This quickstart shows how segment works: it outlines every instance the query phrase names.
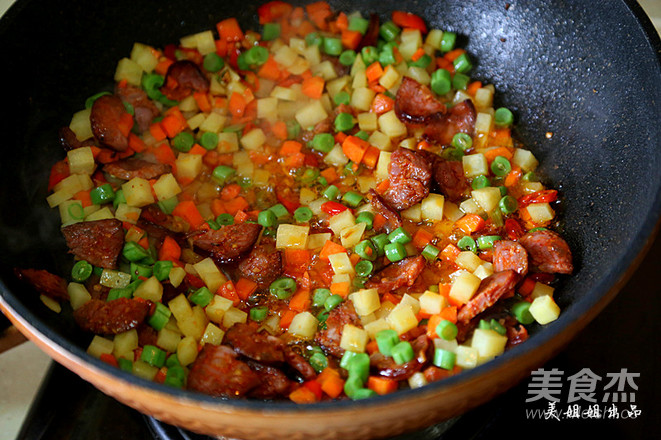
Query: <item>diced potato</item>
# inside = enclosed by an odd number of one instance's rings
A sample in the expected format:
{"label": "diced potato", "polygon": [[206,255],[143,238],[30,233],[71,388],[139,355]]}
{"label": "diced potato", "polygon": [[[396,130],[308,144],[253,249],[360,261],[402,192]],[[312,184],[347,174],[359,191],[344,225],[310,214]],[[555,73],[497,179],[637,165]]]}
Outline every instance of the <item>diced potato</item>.
{"label": "diced potato", "polygon": [[187,336],[193,337],[196,341],[200,341],[206,327],[208,323],[208,319],[203,308],[199,306],[194,306],[192,309],[192,315],[182,320],[177,319],[177,324],[182,333]]}
{"label": "diced potato", "polygon": [[533,317],[539,324],[544,325],[550,323],[558,318],[560,313],[560,309],[551,296],[547,295],[543,295],[534,299],[529,309],[529,311]]}
{"label": "diced potato", "polygon": [[215,295],[212,299],[210,303],[205,307],[205,311],[209,320],[217,324],[222,324],[224,315],[229,309],[233,307],[233,302],[219,295]]}
{"label": "diced potato", "polygon": [[136,224],[140,216],[141,212],[141,208],[133,207],[123,203],[119,204],[115,212],[115,216],[114,217],[118,219],[132,224]]}
{"label": "diced potato", "polygon": [[385,301],[381,303],[381,307],[375,312],[374,313],[377,320],[382,318],[386,318],[395,307],[395,306],[392,302],[388,301]]}
{"label": "diced potato", "polygon": [[40,301],[48,308],[52,311],[56,313],[60,313],[62,309],[61,304],[57,301],[43,294],[42,293],[39,297]]}
{"label": "diced potato", "polygon": [[531,194],[535,192],[543,190],[544,188],[543,184],[539,182],[523,182],[519,185],[524,194]]}
{"label": "diced potato", "polygon": [[134,293],[134,297],[142,298],[154,302],[160,302],[162,297],[163,287],[156,277],[152,276],[138,286]]}
{"label": "diced potato", "polygon": [[340,145],[336,143],[333,148],[324,158],[324,162],[330,165],[335,166],[343,166],[347,164],[349,160],[344,153]]}
{"label": "diced potato", "polygon": [[271,175],[269,171],[261,169],[256,169],[253,173],[253,179],[252,177],[253,184],[257,187],[263,187],[267,186]]}
{"label": "diced potato", "polygon": [[425,291],[419,298],[420,310],[425,313],[430,315],[439,314],[443,308],[448,306],[447,299],[443,296],[437,293],[429,291]]}
{"label": "diced potato", "polygon": [[118,334],[114,336],[113,341],[114,345],[112,354],[117,358],[125,358],[131,360],[133,360],[134,355],[133,351],[138,347],[138,337],[137,330],[133,329],[128,331]]}
{"label": "diced potato", "polygon": [[[376,179],[372,176],[358,176],[356,180],[357,180],[358,187],[359,191],[365,194],[369,192],[369,190],[375,188],[376,184]],[[365,204],[362,206],[372,206],[369,204]]]}
{"label": "diced potato", "polygon": [[218,133],[224,126],[227,118],[226,117],[212,111],[205,119],[203,123],[199,127],[200,131]]}
{"label": "diced potato", "polygon": [[122,80],[126,80],[130,84],[136,86],[140,86],[143,70],[141,66],[134,61],[128,58],[122,58],[118,63],[116,69],[114,77],[115,82],[119,82]]}
{"label": "diced potato", "polygon": [[327,214],[325,213],[321,210],[321,206],[329,200],[325,199],[327,198],[321,197],[317,199],[316,199],[308,204],[309,209],[310,208],[314,215],[318,216],[322,218],[326,218]]}
{"label": "diced potato", "polygon": [[421,205],[422,204],[418,203],[405,210],[400,213],[402,218],[416,222],[416,223],[422,221],[422,216]]}
{"label": "diced potato", "polygon": [[105,287],[114,288],[121,288],[126,287],[130,284],[131,280],[131,276],[129,274],[115,270],[107,269],[103,269],[101,274],[99,283]]}
{"label": "diced potato", "polygon": [[389,177],[389,167],[391,159],[391,153],[387,152],[381,152],[378,159],[376,169],[374,174],[378,181],[383,181]]}
{"label": "diced potato", "polygon": [[474,189],[471,193],[472,198],[484,211],[489,212],[498,207],[499,202],[501,198],[500,188],[496,187],[486,187],[475,190]]}
{"label": "diced potato", "polygon": [[388,65],[384,70],[383,74],[379,80],[379,84],[383,86],[385,89],[389,89],[395,86],[401,77],[399,73],[392,65]]}
{"label": "diced potato", "polygon": [[512,160],[512,164],[519,166],[524,172],[528,172],[533,171],[537,168],[538,164],[538,160],[534,157],[533,153],[528,150],[517,148],[515,148],[514,153]]}
{"label": "diced potato", "polygon": [[267,119],[271,121],[276,120],[278,117],[277,109],[278,105],[278,99],[274,97],[267,97],[269,98],[257,99],[257,114],[258,118],[262,118]]}
{"label": "diced potato", "polygon": [[329,226],[335,235],[339,235],[344,229],[354,226],[356,224],[354,215],[352,214],[351,210],[347,209],[329,218]]}
{"label": "diced potato", "polygon": [[379,331],[390,329],[390,326],[387,321],[383,318],[375,319],[375,320],[363,325],[366,332],[367,332],[370,339],[375,339],[377,333],[381,332]]}
{"label": "diced potato", "polygon": [[353,303],[355,309],[359,316],[365,316],[371,314],[380,308],[380,299],[377,289],[362,289],[350,295],[349,297]]}
{"label": "diced potato", "polygon": [[190,303],[186,297],[183,293],[169,301],[168,306],[173,315],[178,321],[182,321],[188,318],[193,316],[193,312]]}
{"label": "diced potato", "polygon": [[477,214],[479,215],[485,212],[472,198],[463,201],[459,206],[460,211],[466,214]]}
{"label": "diced potato", "polygon": [[342,246],[348,249],[352,248],[358,244],[361,240],[366,228],[366,224],[361,222],[349,227],[342,229],[341,233],[339,234]]}
{"label": "diced potato", "polygon": [[180,193],[181,193],[181,189],[176,179],[171,173],[167,173],[160,176],[153,186],[154,191],[159,201],[170,199]]}
{"label": "diced potato", "polygon": [[221,329],[212,323],[208,323],[206,328],[201,340],[201,342],[210,344],[215,345],[220,345],[224,337],[225,332]]}
{"label": "diced potato", "polygon": [[149,73],[155,68],[158,63],[158,58],[154,54],[151,47],[141,43],[135,42],[131,51],[130,59],[140,66],[145,72]]}
{"label": "diced potato", "polygon": [[476,133],[485,134],[485,135],[489,134],[492,130],[493,126],[493,118],[491,114],[483,112],[478,112],[475,123],[475,129]]}
{"label": "diced potato", "polygon": [[395,138],[401,136],[406,135],[407,131],[406,127],[398,118],[394,110],[391,110],[378,117],[378,122],[380,130],[391,138]]}
{"label": "diced potato", "polygon": [[74,133],[78,141],[83,141],[92,137],[93,133],[91,127],[90,119],[91,109],[87,109],[75,112],[70,122],[69,127]]}
{"label": "diced potato", "polygon": [[311,202],[317,199],[317,195],[315,191],[309,188],[301,188],[299,196],[299,200],[302,206],[303,205],[307,205]]}
{"label": "diced potato", "polygon": [[169,279],[170,283],[175,287],[178,287],[181,283],[185,277],[186,273],[184,269],[180,267],[174,267],[170,270]]}
{"label": "diced potato", "polygon": [[71,174],[88,174],[90,175],[94,173],[96,166],[91,148],[89,147],[81,147],[67,151],[67,157],[69,164],[69,169]]}
{"label": "diced potato", "polygon": [[413,389],[419,388],[423,387],[428,384],[428,382],[423,372],[416,372],[411,376],[407,380],[410,388]]}
{"label": "diced potato", "polygon": [[148,181],[139,177],[136,177],[121,186],[128,205],[135,207],[143,207],[155,202],[151,191],[151,187]]}
{"label": "diced potato", "polygon": [[493,266],[491,263],[486,262],[482,264],[472,273],[476,276],[481,279],[484,279],[490,276],[494,273]]}
{"label": "diced potato", "polygon": [[348,86],[350,77],[346,75],[328,82],[326,85],[326,89],[331,98],[334,98],[336,94],[343,90],[344,88]]}
{"label": "diced potato", "polygon": [[406,76],[411,78],[423,85],[429,85],[431,81],[431,78],[427,70],[420,67],[410,66],[408,69]]}
{"label": "diced potato", "polygon": [[409,305],[403,305],[400,303],[387,315],[386,320],[392,329],[394,329],[400,335],[414,328],[419,324],[415,314]]}
{"label": "diced potato", "polygon": [[186,366],[194,362],[197,356],[198,352],[198,342],[192,337],[187,336],[187,337],[182,338],[177,347],[177,358],[182,366]]}
{"label": "diced potato", "polygon": [[78,283],[70,282],[67,287],[67,291],[69,296],[69,299],[72,309],[75,310],[90,300],[91,300],[91,296],[84,285]]}
{"label": "diced potato", "polygon": [[507,342],[507,337],[498,333],[491,329],[481,329],[479,328],[474,330],[471,347],[476,349],[480,358],[490,359],[503,353]]}
{"label": "diced potato", "polygon": [[463,216],[464,214],[455,203],[446,200],[444,203],[443,213],[445,218],[453,222],[454,222]]}
{"label": "diced potato", "polygon": [[58,208],[62,224],[64,226],[80,222],[84,219],[84,210],[81,201],[77,200],[68,200],[59,204]]}
{"label": "diced potato", "polygon": [[400,38],[401,42],[398,48],[400,53],[406,60],[410,60],[413,55],[422,45],[422,36],[420,30],[416,29],[405,29],[400,33]]}
{"label": "diced potato", "polygon": [[358,353],[363,353],[369,339],[368,333],[363,329],[357,327],[350,324],[345,324],[342,331],[342,335],[340,343],[340,347],[346,350]]}
{"label": "diced potato", "polygon": [[493,103],[493,90],[488,87],[483,87],[476,90],[474,102],[478,110],[486,109],[492,107]]}
{"label": "diced potato", "polygon": [[254,128],[243,136],[240,138],[240,143],[245,149],[250,150],[257,150],[266,142],[266,137],[263,131],[259,128]]}
{"label": "diced potato", "polygon": [[453,299],[463,304],[467,303],[470,300],[477,290],[481,281],[478,277],[468,272],[461,272],[455,279],[450,289],[449,296]]}
{"label": "diced potato", "polygon": [[92,340],[87,349],[87,353],[97,358],[98,358],[103,354],[111,354],[114,348],[114,344],[112,340],[107,339],[97,335],[95,335]]}
{"label": "diced potato", "polygon": [[[321,55],[319,50],[319,46],[313,45],[314,46],[307,47],[302,55],[307,59],[311,66],[316,69],[316,67],[321,61]],[[260,81],[261,83],[261,78]]]}
{"label": "diced potato", "polygon": [[539,224],[545,223],[551,221],[555,217],[555,213],[548,203],[535,203],[527,206],[526,208],[530,217],[532,222]]}
{"label": "diced potato", "polygon": [[358,113],[357,117],[358,123],[360,130],[367,131],[372,131],[376,130],[378,126],[377,123],[377,117],[376,113],[368,112]]}
{"label": "diced potato", "polygon": [[349,258],[348,254],[344,253],[336,253],[338,254],[329,255],[328,258],[332,268],[335,274],[347,274],[351,276],[355,274],[354,268]]}
{"label": "diced potato", "polygon": [[485,157],[482,153],[477,153],[475,154],[467,155],[463,156],[462,161],[464,173],[465,177],[472,178],[481,175],[489,175],[488,163]]}
{"label": "diced potato", "polygon": [[225,276],[218,268],[213,260],[209,257],[193,265],[199,276],[205,283],[209,290],[213,293],[215,293],[221,285],[228,281]]}
{"label": "diced potato", "polygon": [[206,117],[204,113],[199,113],[186,120],[187,124],[190,129],[194,130],[198,128],[203,124],[206,119]]}
{"label": "diced potato", "polygon": [[276,235],[276,249],[306,249],[310,226],[300,226],[289,224],[279,224]]}
{"label": "diced potato", "polygon": [[536,282],[530,296],[533,300],[539,297],[544,296],[549,296],[553,297],[554,288],[550,286],[540,282]]}
{"label": "diced potato", "polygon": [[418,299],[408,294],[405,294],[400,301],[401,302],[397,305],[400,306],[406,306],[410,307],[414,314],[418,314],[421,308],[420,303]]}
{"label": "diced potato", "polygon": [[273,88],[270,94],[271,99],[276,99],[276,105],[278,104],[278,100],[293,101],[297,101],[300,97],[295,89],[288,88],[279,86]]}
{"label": "diced potato", "polygon": [[316,332],[318,324],[319,323],[315,316],[306,311],[298,314],[292,319],[288,329],[288,333],[299,338],[308,340],[313,338]]}
{"label": "diced potato", "polygon": [[132,374],[136,376],[140,377],[146,380],[152,381],[158,372],[159,368],[148,364],[142,360],[138,360],[133,362],[132,369]]}
{"label": "diced potato", "polygon": [[461,102],[468,100],[473,101],[473,99],[466,91],[462,90],[458,90],[453,98],[452,103],[455,105]]}
{"label": "diced potato", "polygon": [[350,283],[351,281],[351,276],[347,273],[339,273],[341,274],[337,274],[333,275],[331,283],[332,284]]}
{"label": "diced potato", "polygon": [[318,64],[312,68],[313,75],[317,76],[321,76],[324,80],[328,81],[337,78],[337,74],[333,65],[330,61],[326,60]]}
{"label": "diced potato", "polygon": [[195,112],[199,110],[197,103],[193,95],[190,95],[180,101],[179,105],[179,109],[183,112]]}
{"label": "diced potato", "polygon": [[74,174],[67,177],[54,186],[53,188],[56,192],[61,191],[65,191],[73,195],[77,192],[90,189],[94,187],[94,185],[89,175]]}
{"label": "diced potato", "polygon": [[295,118],[302,127],[306,129],[315,125],[328,117],[328,114],[319,100],[314,100],[296,112]]}
{"label": "diced potato", "polygon": [[421,214],[422,220],[429,222],[433,222],[442,220],[443,218],[445,204],[445,200],[443,195],[436,194],[430,193],[426,198],[422,200],[421,205]]}
{"label": "diced potato", "polygon": [[455,261],[455,264],[461,268],[466,270],[470,272],[473,272],[480,266],[484,263],[484,260],[480,259],[477,255],[470,251],[464,251],[460,252]]}
{"label": "diced potato", "polygon": [[434,50],[439,50],[443,35],[443,31],[436,29],[431,29],[428,34],[425,40],[425,45],[430,45]]}
{"label": "diced potato", "polygon": [[[365,88],[367,85],[367,78],[365,72],[365,70],[357,72],[353,75],[352,85],[351,83],[351,88],[355,90],[361,88]],[[361,57],[357,57],[357,59],[361,59]]]}
{"label": "diced potato", "polygon": [[187,179],[193,180],[199,175],[203,168],[202,155],[197,154],[179,153],[179,154],[175,162],[176,168],[177,178],[186,180]]}
{"label": "diced potato", "polygon": [[441,338],[436,338],[433,340],[434,346],[435,348],[439,348],[455,353],[458,347],[457,339],[453,339],[449,341],[446,340]]}
{"label": "diced potato", "polygon": [[479,354],[477,349],[475,348],[464,346],[458,346],[455,352],[456,358],[455,364],[462,368],[475,368],[477,365]]}
{"label": "diced potato", "polygon": [[98,210],[94,211],[92,211],[85,219],[85,221],[93,221],[98,220],[111,219],[115,218],[115,217],[109,207],[105,207]]}
{"label": "diced potato", "polygon": [[331,233],[317,233],[315,234],[310,234],[308,238],[307,249],[312,250],[322,248],[325,242],[331,238]]}
{"label": "diced potato", "polygon": [[248,317],[247,313],[241,310],[234,307],[232,307],[226,311],[223,317],[223,321],[222,325],[226,328],[230,329],[229,328],[238,323],[243,323],[247,322],[247,317]]}
{"label": "diced potato", "polygon": [[360,88],[355,88],[351,97],[351,106],[352,106],[359,110],[365,111],[369,111],[373,100],[376,94],[373,90],[365,87],[358,87]]}
{"label": "diced potato", "polygon": [[368,139],[368,142],[383,151],[393,151],[393,146],[390,137],[384,133],[377,130],[372,133]]}
{"label": "diced potato", "polygon": [[166,350],[169,352],[176,352],[178,345],[182,338],[182,334],[180,333],[164,327],[159,332],[158,330],[156,345],[161,348]]}

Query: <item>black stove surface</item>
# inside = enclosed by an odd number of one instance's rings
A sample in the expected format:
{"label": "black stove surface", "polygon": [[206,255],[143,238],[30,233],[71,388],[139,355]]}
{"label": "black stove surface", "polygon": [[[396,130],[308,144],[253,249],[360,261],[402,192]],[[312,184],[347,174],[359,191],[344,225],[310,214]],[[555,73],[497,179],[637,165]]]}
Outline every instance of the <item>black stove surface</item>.
{"label": "black stove surface", "polygon": [[[619,372],[623,368],[641,375],[636,380],[636,407],[642,412],[634,419],[585,418],[560,420],[539,418],[533,420],[525,415],[527,410],[545,407],[525,402],[530,381],[526,380],[492,401],[461,416],[419,432],[397,437],[390,440],[448,440],[463,439],[488,440],[513,437],[543,439],[576,438],[585,434],[592,438],[620,439],[661,438],[661,418],[657,412],[661,407],[657,397],[661,395],[661,380],[656,379],[661,369],[659,335],[661,331],[661,284],[658,279],[661,266],[661,239],[657,239],[644,262],[616,298],[564,351],[545,365],[546,370],[557,368],[565,372],[567,377],[587,368],[604,378],[609,373]],[[98,391],[92,386],[61,366],[53,364],[16,440],[136,440],[207,440],[210,438],[188,432],[143,415]],[[558,408],[567,408],[566,402],[558,402]],[[628,407],[620,402],[619,408]]]}

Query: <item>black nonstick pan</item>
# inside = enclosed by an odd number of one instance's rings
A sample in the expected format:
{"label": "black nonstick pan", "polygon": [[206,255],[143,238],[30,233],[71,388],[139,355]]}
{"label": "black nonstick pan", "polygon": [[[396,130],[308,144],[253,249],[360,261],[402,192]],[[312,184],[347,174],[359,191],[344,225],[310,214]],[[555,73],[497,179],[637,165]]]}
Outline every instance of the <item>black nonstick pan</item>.
{"label": "black nonstick pan", "polygon": [[558,289],[557,300],[563,311],[558,320],[533,332],[531,339],[488,364],[426,387],[360,402],[337,402],[301,407],[285,402],[227,401],[162,387],[110,367],[84,353],[90,337],[78,331],[66,308],[59,316],[44,307],[36,296],[13,276],[15,266],[42,268],[66,275],[73,260],[67,256],[58,214],[45,203],[49,167],[65,154],[58,145],[57,132],[94,92],[110,89],[117,60],[128,55],[135,41],[161,47],[187,34],[213,28],[220,19],[236,16],[244,27],[258,28],[255,10],[261,1],[224,2],[199,0],[150,2],[70,0],[65,2],[19,0],[0,21],[1,81],[5,106],[0,119],[2,157],[0,161],[0,307],[24,333],[60,362],[117,399],[164,420],[196,431],[246,438],[362,438],[391,435],[424,426],[474,407],[509,387],[558,351],[612,299],[644,254],[661,214],[661,42],[636,1],[410,1],[330,1],[334,9],[381,13],[383,19],[393,10],[402,8],[425,17],[430,26],[455,31],[476,64],[471,77],[496,85],[496,104],[510,107],[518,121],[515,136],[540,158],[542,179],[560,190],[563,201],[562,230],[575,254],[576,270]]}

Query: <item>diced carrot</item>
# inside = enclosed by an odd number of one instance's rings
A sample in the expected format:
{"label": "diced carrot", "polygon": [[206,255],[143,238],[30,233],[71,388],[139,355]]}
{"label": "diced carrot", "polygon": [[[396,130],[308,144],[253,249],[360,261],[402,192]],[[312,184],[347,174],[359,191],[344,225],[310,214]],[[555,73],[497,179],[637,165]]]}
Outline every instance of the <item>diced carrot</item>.
{"label": "diced carrot", "polygon": [[250,155],[250,158],[254,165],[258,165],[259,166],[264,165],[270,162],[271,158],[266,154],[260,153],[256,151],[251,151],[249,155]]}
{"label": "diced carrot", "polygon": [[303,37],[315,31],[315,27],[311,22],[307,20],[303,20],[299,26],[296,29],[298,35]]}
{"label": "diced carrot", "polygon": [[363,157],[362,162],[367,168],[372,169],[376,167],[381,150],[371,144],[366,151]]}
{"label": "diced carrot", "polygon": [[227,212],[224,207],[224,203],[219,199],[213,199],[211,203],[211,209],[213,213],[216,217],[220,215],[220,214],[227,213]]}
{"label": "diced carrot", "polygon": [[443,320],[447,320],[452,322],[455,323],[457,322],[457,307],[455,306],[449,306],[442,309],[440,315]]}
{"label": "diced carrot", "polygon": [[423,48],[422,47],[418,49],[414,53],[411,58],[414,62],[419,60],[421,57],[425,55],[425,52]]}
{"label": "diced carrot", "polygon": [[228,52],[228,48],[229,44],[228,44],[227,40],[221,39],[217,39],[219,40],[215,40],[216,54],[217,54],[222,57],[223,57],[227,56]]}
{"label": "diced carrot", "polygon": [[341,42],[344,47],[348,49],[353,50],[357,49],[359,45],[362,38],[362,34],[358,31],[351,30],[345,29],[347,30],[342,30],[341,35]]}
{"label": "diced carrot", "polygon": [[253,294],[257,289],[258,285],[253,281],[243,277],[242,277],[236,282],[235,287],[237,294],[241,300],[247,300],[249,296]]}
{"label": "diced carrot", "polygon": [[104,362],[108,364],[113,366],[118,367],[118,362],[117,360],[112,354],[108,353],[104,353],[100,355],[99,359]]}
{"label": "diced carrot", "polygon": [[175,137],[182,129],[179,119],[173,115],[166,115],[162,120],[160,124],[163,130],[169,138]]}
{"label": "diced carrot", "polygon": [[369,84],[377,81],[383,74],[383,69],[380,63],[377,61],[368,66],[365,72]]}
{"label": "diced carrot", "polygon": [[240,211],[244,211],[248,209],[250,205],[244,197],[240,196],[230,200],[224,202],[224,206],[225,210],[230,214],[234,216]]}
{"label": "diced carrot", "polygon": [[454,262],[456,258],[459,254],[461,251],[454,245],[450,243],[441,251],[440,255],[443,260],[445,260],[449,262]]}
{"label": "diced carrot", "polygon": [[376,186],[376,192],[380,194],[383,194],[389,187],[390,183],[389,179],[385,179]]}
{"label": "diced carrot", "polygon": [[484,151],[483,153],[489,164],[498,156],[502,156],[509,160],[511,160],[513,156],[513,152],[509,149],[505,147],[494,147],[496,148],[491,148]]}
{"label": "diced carrot", "polygon": [[244,35],[242,31],[236,18],[230,18],[221,21],[217,23],[216,27],[221,39],[228,41],[239,41],[244,39]]}
{"label": "diced carrot", "polygon": [[235,306],[239,305],[241,301],[239,297],[235,286],[232,281],[228,281],[221,285],[218,289],[217,293],[221,296],[232,301]]}
{"label": "diced carrot", "polygon": [[185,221],[192,227],[190,228],[196,229],[205,222],[198,210],[197,207],[193,201],[181,201],[174,209],[172,213],[175,216],[181,217]]}
{"label": "diced carrot", "polygon": [[232,183],[234,184],[231,184],[225,185],[221,191],[221,196],[222,200],[228,201],[238,197],[241,192],[241,187],[237,184]]}
{"label": "diced carrot", "polygon": [[376,230],[380,230],[385,224],[387,220],[386,219],[382,214],[378,213],[376,213],[374,217],[373,224],[373,228]]}
{"label": "diced carrot", "polygon": [[181,249],[177,242],[172,238],[170,236],[166,235],[160,248],[158,254],[159,260],[165,260],[172,261],[179,260],[181,256]]}
{"label": "diced carrot", "polygon": [[143,140],[139,137],[132,133],[130,133],[128,139],[128,144],[131,149],[136,152],[139,153],[145,150],[146,149],[146,145]]}
{"label": "diced carrot", "polygon": [[455,226],[467,235],[476,232],[480,230],[485,226],[485,222],[479,215],[475,214],[466,214],[455,222]]}
{"label": "diced carrot", "polygon": [[328,3],[324,1],[320,1],[310,4],[306,5],[306,9],[309,19],[319,28],[323,30],[328,30],[328,24],[327,19],[332,16],[332,12],[330,7]]}
{"label": "diced carrot", "polygon": [[394,295],[390,292],[388,292],[382,295],[382,302],[390,302],[395,305],[398,304],[401,300],[402,299]]}
{"label": "diced carrot", "polygon": [[161,61],[155,66],[155,72],[161,75],[165,75],[170,66],[170,65],[174,63],[174,61],[167,58],[166,58]]}
{"label": "diced carrot", "polygon": [[336,294],[342,297],[342,298],[346,298],[348,295],[350,291],[350,283],[345,281],[346,282],[342,282],[332,283],[330,287],[330,290],[332,294]]}
{"label": "diced carrot", "polygon": [[173,152],[171,147],[167,143],[163,143],[158,146],[152,150],[152,153],[159,162],[172,165],[175,163],[176,159]]}
{"label": "diced carrot", "polygon": [[301,385],[314,393],[316,398],[316,400],[320,400],[323,396],[323,391],[319,382],[313,379],[312,380],[308,380]]}
{"label": "diced carrot", "polygon": [[383,93],[378,93],[375,97],[372,102],[370,109],[370,112],[376,113],[378,115],[388,112],[394,108],[394,100]]}
{"label": "diced carrot", "polygon": [[347,252],[345,248],[339,244],[333,242],[328,239],[321,250],[319,254],[319,258],[327,260],[329,255],[340,253],[345,253]]}
{"label": "diced carrot", "polygon": [[52,166],[49,177],[48,191],[50,191],[61,181],[70,175],[70,171],[67,159],[66,158],[57,162]]}
{"label": "diced carrot", "polygon": [[229,109],[231,114],[236,117],[242,117],[244,113],[247,103],[243,95],[237,92],[233,92],[229,100]]}
{"label": "diced carrot", "polygon": [[73,199],[78,200],[81,202],[83,208],[85,208],[92,205],[92,203],[90,195],[90,190],[84,190],[77,193],[73,196]]}
{"label": "diced carrot", "polygon": [[348,136],[342,144],[342,149],[345,155],[352,161],[357,164],[361,162],[370,144],[362,139],[355,136]]}
{"label": "diced carrot", "polygon": [[396,380],[377,376],[369,376],[366,387],[374,391],[379,395],[383,395],[391,393],[398,389],[398,383]]}
{"label": "diced carrot", "polygon": [[413,237],[413,241],[414,246],[420,250],[427,246],[430,243],[434,236],[429,232],[423,229],[418,229]]}
{"label": "diced carrot", "polygon": [[437,67],[443,69],[450,71],[452,73],[454,72],[454,68],[453,63],[442,57],[437,57],[436,60]]}
{"label": "diced carrot", "polygon": [[519,287],[518,292],[523,296],[527,296],[531,294],[534,288],[536,283],[534,279],[528,277],[524,279],[524,280]]}
{"label": "diced carrot", "polygon": [[296,311],[290,310],[285,310],[281,316],[281,318],[279,324],[282,329],[288,329],[294,317],[298,314]]}
{"label": "diced carrot", "polygon": [[160,123],[157,122],[150,125],[149,130],[150,133],[155,140],[160,141],[165,140],[167,137],[166,133]]}
{"label": "diced carrot", "polygon": [[221,108],[223,109],[227,108],[228,101],[226,98],[220,97],[214,97],[213,103],[213,107],[217,108]]}
{"label": "diced carrot", "polygon": [[371,355],[372,354],[379,351],[377,342],[375,341],[377,340],[372,340],[368,342],[365,348],[366,352]]}
{"label": "diced carrot", "polygon": [[289,140],[284,142],[280,150],[279,154],[283,156],[290,156],[300,152],[303,146],[300,142],[294,141]]}
{"label": "diced carrot", "polygon": [[330,167],[321,171],[320,175],[327,179],[327,183],[329,183],[330,184],[334,182],[338,179],[338,176],[336,171],[335,168]]}
{"label": "diced carrot", "polygon": [[160,368],[155,376],[154,375],[153,381],[157,383],[164,383],[165,380],[167,376],[167,373],[168,367],[165,366]]}
{"label": "diced carrot", "polygon": [[349,23],[347,15],[343,12],[340,12],[337,17],[336,22],[335,21],[337,28],[341,31],[346,30],[348,27]]}
{"label": "diced carrot", "polygon": [[209,152],[205,148],[200,145],[196,143],[193,146],[189,151],[188,154],[192,154],[204,156]]}
{"label": "diced carrot", "polygon": [[211,110],[211,104],[210,102],[207,94],[202,92],[194,92],[193,95],[194,98],[200,111],[205,112],[210,112]]}
{"label": "diced carrot", "polygon": [[234,216],[234,222],[237,224],[242,223],[249,219],[249,217],[247,213],[243,210],[238,210]]}
{"label": "diced carrot", "polygon": [[284,270],[287,272],[299,272],[307,270],[312,258],[310,251],[305,249],[287,249],[283,252],[284,266]]}
{"label": "diced carrot", "polygon": [[268,60],[261,66],[257,73],[258,76],[262,78],[268,79],[273,81],[277,81],[281,76],[281,72],[276,61],[274,60],[273,56],[269,56]]}
{"label": "diced carrot", "polygon": [[139,245],[145,249],[148,249],[149,247],[149,241],[147,237],[145,236],[137,242]]}
{"label": "diced carrot", "polygon": [[475,96],[477,90],[481,88],[483,84],[479,81],[475,81],[470,83],[467,87],[467,93],[471,96]]}
{"label": "diced carrot", "polygon": [[444,55],[444,58],[451,62],[452,62],[467,51],[461,48],[457,48],[450,51]]}
{"label": "diced carrot", "polygon": [[271,126],[271,130],[276,137],[277,138],[281,140],[286,140],[288,136],[286,123],[282,121],[278,121]]}
{"label": "diced carrot", "polygon": [[257,8],[257,12],[259,19],[260,24],[263,24],[273,22],[279,20],[288,16],[291,14],[293,7],[291,4],[281,1],[277,0],[265,3]]}
{"label": "diced carrot", "polygon": [[324,79],[318,76],[313,76],[302,82],[302,92],[307,96],[313,99],[320,99],[323,93],[325,83]]}
{"label": "diced carrot", "polygon": [[438,338],[438,336],[436,333],[436,328],[442,319],[440,314],[433,314],[435,315],[431,315],[428,319],[426,335],[431,339]]}
{"label": "diced carrot", "polygon": [[305,161],[305,156],[302,152],[298,152],[291,155],[287,157],[284,164],[290,169],[294,169],[299,168],[303,166]]}
{"label": "diced carrot", "polygon": [[120,117],[117,127],[124,137],[128,137],[132,128],[134,124],[133,116],[128,113],[123,113]]}
{"label": "diced carrot", "polygon": [[311,304],[310,290],[306,289],[298,289],[298,291],[290,298],[289,303],[289,308],[296,311],[301,312],[307,311]]}
{"label": "diced carrot", "polygon": [[[353,266],[355,266],[361,258],[357,253],[352,253],[349,258],[350,258],[350,262],[351,262]],[[371,249],[370,250],[371,252]]]}
{"label": "diced carrot", "polygon": [[523,174],[521,168],[515,165],[514,165],[511,170],[506,177],[504,181],[504,185],[508,188],[510,188],[516,185],[519,181]]}
{"label": "diced carrot", "polygon": [[344,380],[338,375],[329,375],[321,384],[322,389],[329,397],[333,398],[337,398],[343,392],[344,386]]}

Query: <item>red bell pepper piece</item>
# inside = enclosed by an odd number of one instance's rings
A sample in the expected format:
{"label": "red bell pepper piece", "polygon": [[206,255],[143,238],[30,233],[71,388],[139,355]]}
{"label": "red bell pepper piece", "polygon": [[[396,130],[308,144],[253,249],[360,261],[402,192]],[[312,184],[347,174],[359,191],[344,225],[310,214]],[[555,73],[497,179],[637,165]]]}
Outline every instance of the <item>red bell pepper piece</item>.
{"label": "red bell pepper piece", "polygon": [[326,202],[321,205],[321,210],[331,216],[333,216],[342,212],[348,209],[346,206],[334,201],[328,201],[330,202]]}
{"label": "red bell pepper piece", "polygon": [[423,33],[427,33],[427,28],[424,20],[420,17],[414,14],[408,12],[400,11],[394,11],[392,14],[392,21],[397,25],[403,28],[418,29]]}

